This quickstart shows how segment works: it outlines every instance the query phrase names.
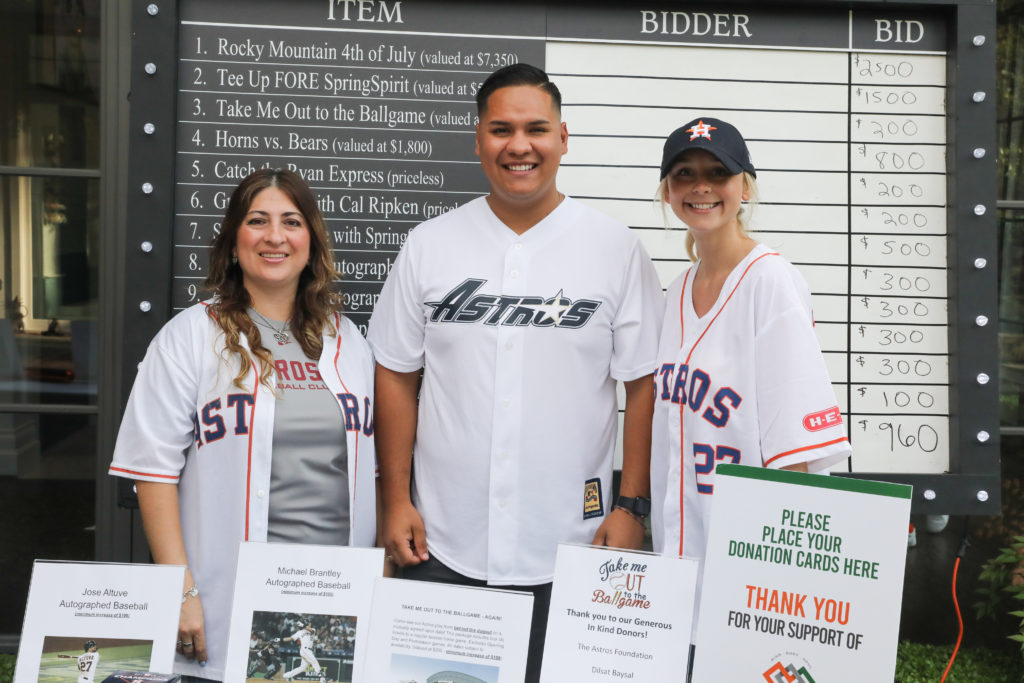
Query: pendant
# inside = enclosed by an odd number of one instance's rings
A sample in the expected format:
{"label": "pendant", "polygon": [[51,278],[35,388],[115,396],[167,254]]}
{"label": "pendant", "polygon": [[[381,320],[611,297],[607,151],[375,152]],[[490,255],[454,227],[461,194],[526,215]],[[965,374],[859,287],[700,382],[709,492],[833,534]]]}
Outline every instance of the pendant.
{"label": "pendant", "polygon": [[287,343],[289,340],[289,336],[287,332],[281,330],[279,331],[274,331],[273,335],[276,340],[281,344]]}

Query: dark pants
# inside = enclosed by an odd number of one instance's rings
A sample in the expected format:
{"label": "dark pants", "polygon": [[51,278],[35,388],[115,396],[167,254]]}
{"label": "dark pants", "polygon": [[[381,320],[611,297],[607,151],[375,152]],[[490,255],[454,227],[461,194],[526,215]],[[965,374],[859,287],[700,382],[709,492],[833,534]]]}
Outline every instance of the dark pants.
{"label": "dark pants", "polygon": [[470,578],[458,573],[431,557],[428,561],[415,566],[407,567],[401,570],[401,577],[406,579],[476,587],[489,587],[533,593],[534,598],[525,683],[539,683],[543,650],[552,585],[551,583],[528,586],[488,586],[487,582]]}

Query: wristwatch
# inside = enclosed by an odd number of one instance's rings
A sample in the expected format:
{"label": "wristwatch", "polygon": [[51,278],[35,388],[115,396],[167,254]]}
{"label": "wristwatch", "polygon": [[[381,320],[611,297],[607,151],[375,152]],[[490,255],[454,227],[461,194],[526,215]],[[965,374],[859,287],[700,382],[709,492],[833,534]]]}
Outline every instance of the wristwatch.
{"label": "wristwatch", "polygon": [[619,495],[614,506],[621,508],[642,519],[646,518],[650,514],[651,508],[651,499],[643,497],[628,497]]}

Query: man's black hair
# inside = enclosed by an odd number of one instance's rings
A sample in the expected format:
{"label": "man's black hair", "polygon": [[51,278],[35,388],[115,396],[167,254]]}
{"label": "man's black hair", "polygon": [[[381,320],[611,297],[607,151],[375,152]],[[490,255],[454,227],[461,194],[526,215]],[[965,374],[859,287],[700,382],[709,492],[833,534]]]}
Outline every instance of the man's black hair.
{"label": "man's black hair", "polygon": [[492,73],[484,82],[476,94],[476,102],[479,116],[485,111],[490,96],[498,89],[515,86],[534,86],[540,88],[549,94],[556,111],[560,113],[561,109],[561,95],[559,90],[544,71],[534,66],[524,63],[516,63],[502,68]]}

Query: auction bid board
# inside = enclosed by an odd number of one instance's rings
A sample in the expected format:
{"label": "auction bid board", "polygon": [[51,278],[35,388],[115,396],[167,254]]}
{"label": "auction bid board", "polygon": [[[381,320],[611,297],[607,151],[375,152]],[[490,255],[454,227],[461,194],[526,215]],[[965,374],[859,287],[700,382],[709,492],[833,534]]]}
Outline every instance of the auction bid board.
{"label": "auction bid board", "polygon": [[852,10],[832,2],[785,6],[766,3],[573,4],[339,0],[279,3],[272,0],[180,0],[175,6],[174,61],[156,68],[174,69],[173,188],[162,188],[173,223],[169,257],[171,313],[202,300],[208,250],[234,186],[260,167],[292,168],[311,185],[327,221],[347,314],[364,330],[378,293],[410,228],[488,191],[474,153],[475,92],[488,73],[509,64],[525,61],[545,69],[561,90],[570,146],[558,176],[559,189],[619,219],[639,234],[665,286],[687,266],[683,230],[669,227],[654,201],[662,141],[674,128],[701,114],[735,123],[747,139],[758,174],[759,200],[751,215],[754,237],[779,251],[800,269],[812,289],[816,328],[854,448],[849,471],[891,475],[954,472],[992,475],[993,443],[975,435],[996,433],[994,389],[973,378],[997,371],[984,349],[994,346],[994,332],[978,321],[994,316],[994,223],[992,134],[969,121],[989,114],[983,78],[974,79],[965,65],[994,63],[993,3],[917,3],[910,9],[863,2]]}

